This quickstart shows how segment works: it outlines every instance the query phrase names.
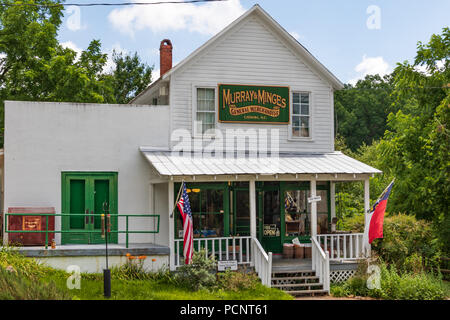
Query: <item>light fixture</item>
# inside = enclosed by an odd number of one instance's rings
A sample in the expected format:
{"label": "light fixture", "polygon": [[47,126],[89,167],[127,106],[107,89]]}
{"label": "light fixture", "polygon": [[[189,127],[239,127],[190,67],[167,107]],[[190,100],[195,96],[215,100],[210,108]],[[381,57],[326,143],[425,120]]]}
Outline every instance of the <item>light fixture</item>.
{"label": "light fixture", "polygon": [[192,192],[193,192],[197,193],[201,191],[200,189],[194,189],[193,187]]}

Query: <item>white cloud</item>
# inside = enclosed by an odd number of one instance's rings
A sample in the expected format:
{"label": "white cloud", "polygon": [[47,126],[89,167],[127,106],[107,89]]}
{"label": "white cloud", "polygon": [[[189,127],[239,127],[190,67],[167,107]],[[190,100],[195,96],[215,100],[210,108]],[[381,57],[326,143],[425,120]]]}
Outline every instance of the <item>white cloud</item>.
{"label": "white cloud", "polygon": [[120,53],[124,54],[124,55],[128,53],[128,50],[122,48],[119,42],[115,42],[109,50],[107,50],[108,57],[107,62],[104,68],[103,67],[103,72],[107,73],[112,71],[115,67],[115,64],[112,58],[113,51],[120,54]]}
{"label": "white cloud", "polygon": [[[432,75],[426,64],[422,64],[424,65],[418,65],[413,68],[418,72],[422,73],[428,76]],[[445,59],[440,60],[436,61],[435,66],[437,71],[442,72],[444,71],[445,67]]]}
{"label": "white cloud", "polygon": [[68,42],[63,42],[59,44],[64,48],[68,48],[71,49],[76,52],[77,56],[76,54],[75,62],[76,61],[80,58],[80,56],[83,50],[77,46],[74,42],[70,41],[66,41]]}
{"label": "white cloud", "polygon": [[374,57],[368,57],[364,55],[361,62],[354,69],[359,75],[354,78],[347,81],[353,85],[355,85],[359,79],[363,79],[367,75],[373,75],[377,74],[383,76],[391,72],[391,69],[389,65],[382,56]]}
{"label": "white cloud", "polygon": [[212,2],[200,5],[190,4],[166,4],[155,6],[134,6],[112,10],[108,17],[114,28],[123,33],[133,36],[135,31],[148,29],[156,33],[178,30],[186,30],[203,34],[211,35],[216,33],[222,29],[245,12],[239,0],[230,0],[225,2]]}
{"label": "white cloud", "polygon": [[304,40],[305,38],[305,37],[301,35],[297,32],[296,31],[292,31],[288,33],[290,33],[290,35],[292,35],[297,41]]}

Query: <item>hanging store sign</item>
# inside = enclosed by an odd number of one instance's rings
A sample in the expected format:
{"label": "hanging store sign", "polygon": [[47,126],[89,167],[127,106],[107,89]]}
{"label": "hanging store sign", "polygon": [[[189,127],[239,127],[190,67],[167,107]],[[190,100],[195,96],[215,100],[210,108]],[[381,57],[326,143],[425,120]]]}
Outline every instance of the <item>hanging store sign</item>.
{"label": "hanging store sign", "polygon": [[289,124],[289,87],[273,86],[238,85],[228,84],[219,84],[218,87],[219,94],[218,103],[219,110],[218,115],[220,122],[235,122],[258,123],[281,124]]}
{"label": "hanging store sign", "polygon": [[312,196],[308,198],[308,203],[316,202],[321,201],[321,196]]}

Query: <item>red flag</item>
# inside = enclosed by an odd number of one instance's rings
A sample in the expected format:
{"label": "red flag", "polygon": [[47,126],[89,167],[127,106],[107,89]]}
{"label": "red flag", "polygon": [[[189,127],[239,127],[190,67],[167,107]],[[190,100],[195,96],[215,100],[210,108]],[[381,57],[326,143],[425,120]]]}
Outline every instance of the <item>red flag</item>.
{"label": "red flag", "polygon": [[369,219],[368,241],[370,245],[374,239],[379,238],[383,238],[383,229],[384,215],[386,208],[388,198],[394,182],[393,180],[380,197],[378,201],[373,205]]}

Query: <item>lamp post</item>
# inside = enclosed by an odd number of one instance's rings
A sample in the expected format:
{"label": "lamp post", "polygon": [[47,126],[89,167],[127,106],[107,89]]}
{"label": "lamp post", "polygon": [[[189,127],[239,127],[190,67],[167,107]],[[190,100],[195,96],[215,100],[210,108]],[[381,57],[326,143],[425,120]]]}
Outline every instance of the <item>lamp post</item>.
{"label": "lamp post", "polygon": [[[106,265],[106,269],[103,270],[104,280],[104,297],[109,298],[111,297],[111,275],[110,271],[108,267],[108,237],[110,230],[111,225],[110,220],[109,206],[108,205],[106,201],[103,204],[103,208],[104,214],[101,215],[102,219],[102,235],[105,239],[105,251]],[[106,218],[105,220],[105,216],[106,214]]]}

